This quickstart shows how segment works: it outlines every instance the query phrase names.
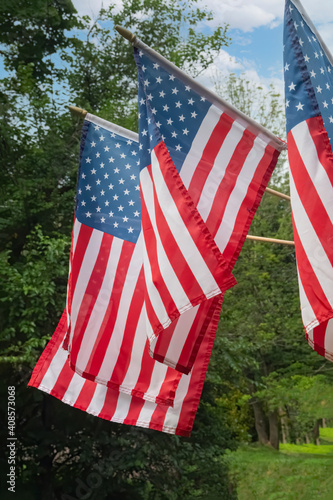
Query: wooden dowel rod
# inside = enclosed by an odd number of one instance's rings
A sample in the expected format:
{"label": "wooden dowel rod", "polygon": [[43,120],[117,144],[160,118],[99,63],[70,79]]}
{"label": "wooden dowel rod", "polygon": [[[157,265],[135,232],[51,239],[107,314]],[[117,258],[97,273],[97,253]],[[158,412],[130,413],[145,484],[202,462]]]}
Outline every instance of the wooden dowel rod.
{"label": "wooden dowel rod", "polygon": [[252,235],[248,235],[247,234],[246,239],[256,241],[273,243],[278,244],[282,244],[286,245],[293,246],[295,245],[294,241],[277,239],[269,238],[265,237],[261,237]]}
{"label": "wooden dowel rod", "polygon": [[286,200],[290,201],[290,196],[283,193],[279,192],[267,187],[266,190],[267,193],[271,194]]}
{"label": "wooden dowel rod", "polygon": [[72,115],[77,116],[83,119],[84,119],[87,114],[87,111],[81,108],[74,106],[69,106],[69,111],[70,111]]}

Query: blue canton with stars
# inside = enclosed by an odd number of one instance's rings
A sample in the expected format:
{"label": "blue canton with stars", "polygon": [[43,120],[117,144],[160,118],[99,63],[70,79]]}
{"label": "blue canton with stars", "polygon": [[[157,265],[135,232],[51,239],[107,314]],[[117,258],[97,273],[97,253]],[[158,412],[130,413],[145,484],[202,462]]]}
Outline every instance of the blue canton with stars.
{"label": "blue canton with stars", "polygon": [[285,85],[287,132],[299,123],[312,117],[321,115],[332,146],[333,130],[333,68],[317,38],[293,3],[286,0],[284,35],[284,69]]}
{"label": "blue canton with stars", "polygon": [[128,241],[135,243],[141,230],[141,213],[139,175],[139,147],[137,142],[102,127],[92,122],[85,120],[81,141],[81,150],[75,214],[78,221],[88,226]]}
{"label": "blue canton with stars", "polygon": [[173,74],[172,71],[163,67],[162,62],[147,54],[143,50],[134,48],[134,55],[139,75],[139,131],[141,151],[141,169],[150,164],[150,149],[155,147],[157,143],[163,140],[179,173],[200,126],[211,105],[209,101],[192,89],[190,85]]}

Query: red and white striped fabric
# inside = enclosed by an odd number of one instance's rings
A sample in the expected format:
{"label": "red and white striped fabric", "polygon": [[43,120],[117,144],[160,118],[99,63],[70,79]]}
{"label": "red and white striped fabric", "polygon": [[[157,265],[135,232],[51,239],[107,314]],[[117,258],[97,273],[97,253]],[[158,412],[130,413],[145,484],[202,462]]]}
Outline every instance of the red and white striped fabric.
{"label": "red and white striped fabric", "polygon": [[294,235],[297,260],[302,317],[308,342],[319,354],[333,362],[333,187],[333,157],[332,153],[322,140],[323,123],[321,117],[316,117],[300,123],[288,133],[289,161],[291,166],[290,185],[291,193]]}
{"label": "red and white striped fabric", "polygon": [[290,167],[290,185],[295,245],[299,283],[302,318],[308,342],[319,354],[333,362],[333,155],[332,151],[333,125],[331,102],[333,83],[333,59],[309,18],[298,0],[287,0],[285,14],[284,44],[287,133],[288,152]]}

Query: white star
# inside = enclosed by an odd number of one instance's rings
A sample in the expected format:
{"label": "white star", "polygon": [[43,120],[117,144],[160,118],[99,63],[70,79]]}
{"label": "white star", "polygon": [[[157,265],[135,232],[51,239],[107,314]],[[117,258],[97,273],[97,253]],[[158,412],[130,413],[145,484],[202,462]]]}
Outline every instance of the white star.
{"label": "white star", "polygon": [[123,222],[127,222],[128,221],[128,217],[126,216],[124,217],[123,218]]}
{"label": "white star", "polygon": [[176,87],[172,89],[172,94],[173,94],[177,95],[179,91]]}
{"label": "white star", "polygon": [[105,179],[108,179],[109,175],[108,173],[105,173],[104,176]]}
{"label": "white star", "polygon": [[136,203],[132,200],[131,200],[128,202],[130,207],[131,206],[132,206]]}
{"label": "white star", "polygon": [[183,134],[187,136],[189,132],[187,128],[183,129]]}
{"label": "white star", "polygon": [[159,83],[159,85],[162,81],[161,77],[157,77],[156,79],[156,83]]}
{"label": "white star", "polygon": [[124,207],[120,205],[118,208],[118,211],[121,211],[119,212],[123,211]]}
{"label": "white star", "polygon": [[99,158],[100,157],[100,153],[98,151],[96,154],[96,158]]}
{"label": "white star", "polygon": [[183,104],[179,101],[177,102],[176,103],[176,108],[180,108],[182,105]]}
{"label": "white star", "polygon": [[295,90],[296,86],[293,82],[289,85],[288,89],[289,87],[289,91]]}
{"label": "white star", "polygon": [[330,123],[333,123],[333,118],[331,115],[329,118]]}
{"label": "white star", "polygon": [[123,153],[121,153],[120,157],[123,159],[127,158],[125,157],[127,156]]}
{"label": "white star", "polygon": [[81,206],[85,206],[86,204],[85,200],[84,202],[83,200],[81,203]]}
{"label": "white star", "polygon": [[192,118],[196,118],[197,117],[197,113],[196,112],[192,112],[191,115]]}
{"label": "white star", "polygon": [[191,105],[195,104],[194,103],[194,101],[192,98],[188,100],[188,104]]}
{"label": "white star", "polygon": [[305,42],[301,39],[299,39],[299,43],[301,46],[302,47],[304,43]]}
{"label": "white star", "polygon": [[315,58],[319,58],[319,56],[317,52],[314,53],[315,57]]}
{"label": "white star", "polygon": [[106,152],[108,152],[110,148],[107,146],[104,148],[105,153]]}
{"label": "white star", "polygon": [[169,125],[172,125],[173,121],[170,117],[167,121],[168,126]]}
{"label": "white star", "polygon": [[289,69],[290,64],[286,63],[284,69],[284,71],[288,71]]}
{"label": "white star", "polygon": [[184,115],[180,115],[179,118],[180,121],[183,122],[185,121],[185,116]]}
{"label": "white star", "polygon": [[94,169],[92,169],[91,172],[91,174],[96,174],[96,170]]}
{"label": "white star", "polygon": [[129,229],[128,227],[128,232],[131,233],[133,233],[133,229],[131,226]]}
{"label": "white star", "polygon": [[100,212],[101,210],[102,209],[98,206],[96,209],[97,212]]}
{"label": "white star", "polygon": [[175,149],[177,150],[175,151],[181,151],[182,147],[180,144],[178,144]]}
{"label": "white star", "polygon": [[303,110],[304,104],[303,104],[299,102],[300,103],[296,106],[297,110],[297,111],[302,110]]}
{"label": "white star", "polygon": [[322,88],[318,85],[316,88],[317,92],[320,93],[322,92]]}
{"label": "white star", "polygon": [[96,144],[93,140],[91,143],[91,147],[95,147],[96,145]]}
{"label": "white star", "polygon": [[124,182],[124,179],[121,178],[119,181],[119,184],[124,184],[125,180]]}
{"label": "white star", "polygon": [[175,78],[175,76],[173,75],[169,75],[169,80],[173,81]]}
{"label": "white star", "polygon": [[177,134],[174,130],[172,133],[172,137],[175,138],[177,137]]}
{"label": "white star", "polygon": [[119,224],[116,222],[113,224],[115,228],[119,228],[118,227]]}
{"label": "white star", "polygon": [[89,212],[88,212],[84,215],[86,215],[86,217],[90,218],[91,217],[91,213]]}
{"label": "white star", "polygon": [[105,138],[102,134],[99,139],[101,140],[99,141],[104,141]]}
{"label": "white star", "polygon": [[159,93],[160,97],[164,98],[165,97],[165,93],[166,92],[162,91]]}
{"label": "white star", "polygon": [[124,192],[125,195],[128,195],[130,192],[127,188]]}
{"label": "white star", "polygon": [[305,62],[307,62],[307,64],[310,60],[309,56],[307,55],[305,55],[304,58]]}
{"label": "white star", "polygon": [[92,196],[91,199],[91,201],[96,201],[96,196]]}
{"label": "white star", "polygon": [[289,108],[290,101],[288,100],[287,99],[285,104],[287,109],[288,106]]}
{"label": "white star", "polygon": [[105,206],[109,206],[109,201],[107,201],[109,200],[105,201]]}
{"label": "white star", "polygon": [[118,195],[114,195],[113,198],[116,202],[117,201],[119,197]]}
{"label": "white star", "polygon": [[98,179],[96,181],[96,185],[100,185],[101,181],[102,180]]}
{"label": "white star", "polygon": [[104,196],[105,195],[105,191],[103,190],[100,192],[101,196]]}
{"label": "white star", "polygon": [[113,163],[114,162],[114,158],[112,157],[110,157],[109,160],[110,163]]}
{"label": "white star", "polygon": [[325,100],[323,103],[324,108],[328,108],[328,104]]}
{"label": "white star", "polygon": [[154,69],[158,69],[159,68],[159,64],[158,63],[154,63],[153,66]]}
{"label": "white star", "polygon": [[91,186],[89,184],[85,186],[86,190],[89,191],[91,190]]}
{"label": "white star", "polygon": [[163,111],[166,111],[166,113],[169,109],[168,105],[164,105],[163,107]]}
{"label": "white star", "polygon": [[134,211],[134,216],[136,217],[140,217],[138,216],[140,215],[138,211],[136,211],[135,213]]}
{"label": "white star", "polygon": [[113,217],[114,213],[115,212],[110,211],[109,213],[109,217]]}
{"label": "white star", "polygon": [[91,159],[89,158],[90,157],[86,158],[86,163],[90,164],[91,163]]}
{"label": "white star", "polygon": [[100,165],[100,166],[103,170],[105,164],[102,162]]}
{"label": "white star", "polygon": [[103,216],[101,219],[101,223],[104,223],[105,222],[105,218]]}
{"label": "white star", "polygon": [[115,147],[119,149],[121,146],[118,142],[115,146]]}
{"label": "white star", "polygon": [[115,186],[111,183],[112,184],[108,184],[110,185],[108,186],[111,191],[114,187]]}
{"label": "white star", "polygon": [[316,76],[316,74],[313,69],[310,73],[311,78],[315,78]]}

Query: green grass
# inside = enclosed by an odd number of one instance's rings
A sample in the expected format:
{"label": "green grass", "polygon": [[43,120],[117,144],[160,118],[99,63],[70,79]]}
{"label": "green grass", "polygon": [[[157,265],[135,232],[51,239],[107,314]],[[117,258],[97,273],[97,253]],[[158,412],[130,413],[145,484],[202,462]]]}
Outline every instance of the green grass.
{"label": "green grass", "polygon": [[229,453],[227,457],[230,467],[230,479],[237,487],[238,500],[333,500],[333,429],[321,429],[321,441],[326,444],[314,445],[281,445],[281,452],[266,447],[255,445],[243,446],[235,452]]}

